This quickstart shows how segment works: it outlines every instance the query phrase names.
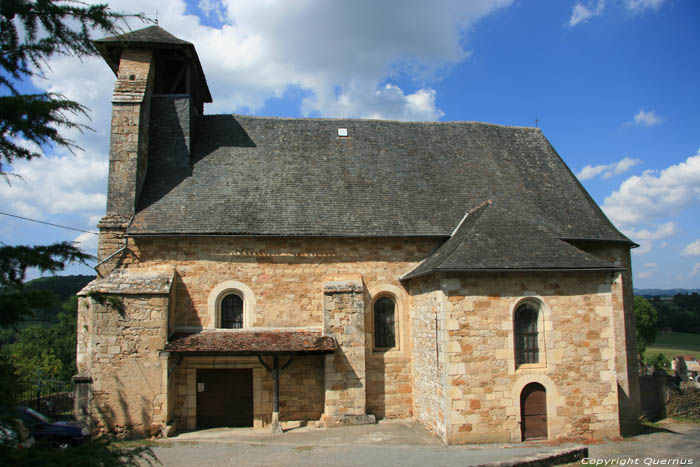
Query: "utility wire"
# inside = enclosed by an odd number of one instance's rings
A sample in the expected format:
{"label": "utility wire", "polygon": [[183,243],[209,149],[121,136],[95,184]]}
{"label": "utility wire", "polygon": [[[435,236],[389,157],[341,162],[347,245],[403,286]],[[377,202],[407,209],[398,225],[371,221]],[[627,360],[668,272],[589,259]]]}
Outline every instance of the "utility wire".
{"label": "utility wire", "polygon": [[100,235],[97,233],[92,231],[88,231],[71,227],[61,225],[28,218],[24,217],[3,212],[0,212],[0,215],[3,215],[20,219],[33,222],[52,226],[70,230],[96,235]]}

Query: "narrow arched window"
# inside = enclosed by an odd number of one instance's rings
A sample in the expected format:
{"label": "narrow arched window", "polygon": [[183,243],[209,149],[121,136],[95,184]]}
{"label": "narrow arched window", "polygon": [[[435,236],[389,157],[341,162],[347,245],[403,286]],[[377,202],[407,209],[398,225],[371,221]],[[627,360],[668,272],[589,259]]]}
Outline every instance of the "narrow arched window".
{"label": "narrow arched window", "polygon": [[515,314],[515,341],[516,365],[535,363],[539,363],[538,332],[538,309],[532,304],[526,303],[518,307]]}
{"label": "narrow arched window", "polygon": [[222,299],[221,304],[221,328],[243,328],[243,301],[241,297],[235,294],[229,294]]}
{"label": "narrow arched window", "polygon": [[373,313],[374,321],[374,340],[375,348],[389,348],[396,346],[395,329],[395,304],[393,299],[389,297],[381,297],[375,301]]}

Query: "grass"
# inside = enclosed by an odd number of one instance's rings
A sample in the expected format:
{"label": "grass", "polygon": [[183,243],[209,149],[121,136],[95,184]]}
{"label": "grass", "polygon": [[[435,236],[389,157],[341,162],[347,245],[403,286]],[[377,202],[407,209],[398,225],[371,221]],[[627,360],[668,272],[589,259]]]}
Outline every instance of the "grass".
{"label": "grass", "polygon": [[648,347],[645,353],[646,358],[650,358],[662,352],[670,361],[678,355],[694,355],[696,359],[700,360],[700,334],[674,332],[664,335],[658,336],[655,343]]}

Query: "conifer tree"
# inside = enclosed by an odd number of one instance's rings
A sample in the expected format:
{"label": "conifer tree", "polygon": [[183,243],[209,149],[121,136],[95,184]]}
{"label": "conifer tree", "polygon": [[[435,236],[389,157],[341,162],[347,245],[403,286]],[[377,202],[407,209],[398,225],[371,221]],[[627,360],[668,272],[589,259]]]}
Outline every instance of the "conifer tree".
{"label": "conifer tree", "polygon": [[0,174],[7,175],[4,164],[9,164],[18,159],[30,159],[41,156],[41,150],[33,149],[23,141],[33,142],[40,147],[58,146],[73,150],[78,146],[62,133],[62,129],[87,129],[84,125],[73,120],[82,115],[87,116],[88,108],[58,93],[48,92],[33,94],[24,94],[18,90],[18,83],[33,76],[43,76],[43,71],[47,66],[47,59],[55,55],[72,55],[79,58],[97,54],[90,36],[91,31],[97,30],[106,35],[120,34],[127,18],[145,19],[144,14],[127,15],[110,10],[106,4],[91,5],[75,0],[1,0],[0,8]]}

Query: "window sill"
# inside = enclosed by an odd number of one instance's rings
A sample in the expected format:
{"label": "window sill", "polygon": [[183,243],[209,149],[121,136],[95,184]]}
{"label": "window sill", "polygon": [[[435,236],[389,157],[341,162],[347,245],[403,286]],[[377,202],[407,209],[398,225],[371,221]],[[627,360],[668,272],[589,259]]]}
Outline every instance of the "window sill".
{"label": "window sill", "polygon": [[516,372],[521,370],[538,369],[546,369],[547,366],[546,363],[532,363],[528,364],[523,364],[519,365],[516,369]]}
{"label": "window sill", "polygon": [[373,352],[376,353],[386,353],[394,351],[398,351],[401,350],[397,347],[396,346],[392,347],[377,347],[373,348]]}

